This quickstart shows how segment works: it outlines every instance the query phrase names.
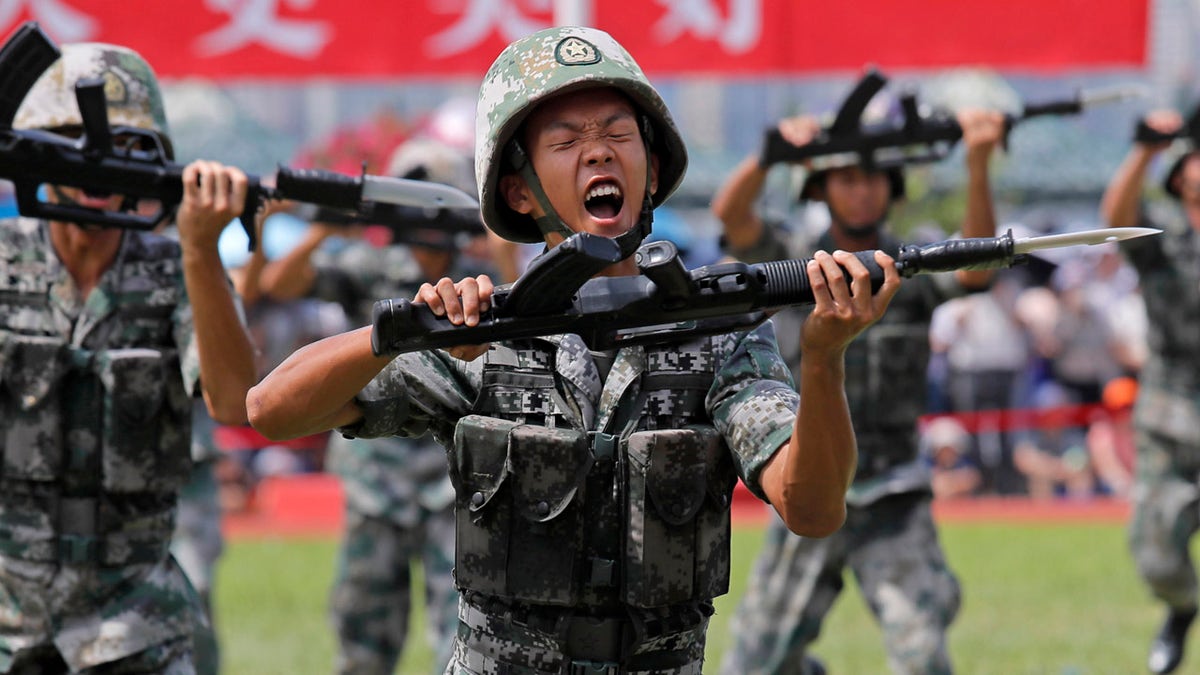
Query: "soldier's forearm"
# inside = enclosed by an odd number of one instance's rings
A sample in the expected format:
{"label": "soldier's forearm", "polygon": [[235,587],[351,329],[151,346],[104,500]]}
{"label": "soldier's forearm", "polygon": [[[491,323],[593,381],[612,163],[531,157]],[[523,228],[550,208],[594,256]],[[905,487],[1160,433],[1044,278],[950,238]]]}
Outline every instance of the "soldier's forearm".
{"label": "soldier's forearm", "polygon": [[242,424],[246,422],[245,396],[256,377],[253,346],[239,316],[216,250],[202,250],[185,247],[183,255],[185,283],[193,315],[194,332],[200,359],[200,378],[206,403],[213,418],[222,424]]}

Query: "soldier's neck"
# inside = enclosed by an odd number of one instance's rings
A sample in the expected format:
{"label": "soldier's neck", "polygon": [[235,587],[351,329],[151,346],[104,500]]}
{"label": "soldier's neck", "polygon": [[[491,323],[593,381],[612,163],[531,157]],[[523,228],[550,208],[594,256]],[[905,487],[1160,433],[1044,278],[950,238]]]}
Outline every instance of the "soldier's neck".
{"label": "soldier's neck", "polygon": [[872,227],[869,232],[853,233],[846,227],[835,224],[830,229],[831,236],[837,248],[849,252],[856,252],[878,248],[880,239],[879,235],[880,227]]}
{"label": "soldier's neck", "polygon": [[119,251],[123,234],[121,230],[105,228],[86,229],[75,224],[54,221],[49,223],[50,241],[57,255],[74,282],[82,297],[86,297],[99,282],[102,275],[113,263]]}

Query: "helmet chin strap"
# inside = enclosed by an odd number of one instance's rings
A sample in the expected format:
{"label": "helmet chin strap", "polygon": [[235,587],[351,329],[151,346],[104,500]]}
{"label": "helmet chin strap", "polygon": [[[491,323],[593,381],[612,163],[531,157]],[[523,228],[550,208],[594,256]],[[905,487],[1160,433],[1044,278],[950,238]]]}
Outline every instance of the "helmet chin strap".
{"label": "helmet chin strap", "polygon": [[[577,233],[566,225],[550,203],[540,180],[520,143],[514,140],[509,144],[509,161],[531,190],[544,215],[533,219],[544,236],[555,232],[566,239]],[[644,196],[638,221],[630,230],[613,238],[618,244],[622,259],[634,254],[652,230],[653,212],[651,186],[651,172],[647,170]],[[642,134],[647,160],[650,156],[650,139],[647,133]]]}

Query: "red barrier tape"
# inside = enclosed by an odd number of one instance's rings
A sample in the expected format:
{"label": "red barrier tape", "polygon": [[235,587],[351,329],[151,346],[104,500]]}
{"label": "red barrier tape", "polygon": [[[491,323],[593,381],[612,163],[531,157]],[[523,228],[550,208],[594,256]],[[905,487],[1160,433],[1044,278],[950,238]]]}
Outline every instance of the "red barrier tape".
{"label": "red barrier tape", "polygon": [[924,415],[919,420],[919,429],[923,430],[936,419],[950,418],[961,424],[967,432],[973,433],[1035,429],[1048,429],[1078,427],[1085,427],[1098,420],[1125,421],[1129,416],[1129,410],[1113,411],[1101,404],[1087,404],[1042,408],[1016,409],[1003,409]]}

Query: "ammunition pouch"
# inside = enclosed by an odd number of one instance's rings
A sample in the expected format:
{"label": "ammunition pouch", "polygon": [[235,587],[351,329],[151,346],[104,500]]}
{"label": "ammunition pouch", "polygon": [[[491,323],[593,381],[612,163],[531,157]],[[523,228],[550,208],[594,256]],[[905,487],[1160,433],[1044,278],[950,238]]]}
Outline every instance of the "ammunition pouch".
{"label": "ammunition pouch", "polygon": [[191,402],[184,391],[177,355],[173,350],[119,349],[96,352],[70,348],[61,338],[20,335],[0,330],[0,502],[0,555],[37,562],[79,564],[118,565],[157,561],[165,555],[174,523],[174,497],[189,476]]}
{"label": "ammunition pouch", "polygon": [[[607,494],[585,495],[586,477],[596,460],[592,443],[606,435],[525,425],[471,414],[458,422],[450,474],[456,489],[456,582],[459,588],[501,598],[545,605],[577,606],[585,583],[601,583],[584,554],[588,525],[584,518],[584,498],[611,498]],[[731,494],[737,477],[721,436],[713,427],[694,426],[681,429],[634,432],[626,443],[628,491],[627,507],[628,529],[620,575],[623,599],[635,607],[656,607],[714,597],[728,592]]]}
{"label": "ammunition pouch", "polygon": [[579,601],[580,585],[579,567],[586,526],[583,517],[583,485],[593,459],[586,432],[528,425],[471,414],[461,419],[456,427],[450,475],[456,490],[456,583],[460,588],[522,601],[553,605],[573,605]]}
{"label": "ammunition pouch", "polygon": [[190,423],[192,407],[183,385],[177,352],[165,349],[115,349],[96,353],[93,366],[104,391],[101,475],[103,491],[113,493],[176,492],[188,479],[191,463]]}
{"label": "ammunition pouch", "polygon": [[55,481],[60,477],[63,463],[63,420],[58,384],[69,369],[68,352],[65,342],[59,338],[18,335],[0,330],[0,452],[3,456],[0,477],[33,481]]}
{"label": "ammunition pouch", "polygon": [[633,606],[647,608],[716,597],[728,591],[730,552],[730,509],[732,492],[737,479],[723,439],[714,427],[695,425],[679,429],[635,432],[628,438],[627,449],[629,535],[625,543],[624,576],[624,600]]}
{"label": "ammunition pouch", "polygon": [[926,398],[926,373],[929,358],[928,331],[926,324],[892,323],[882,322],[869,328],[847,348],[845,381],[856,433],[911,431],[924,410]]}

